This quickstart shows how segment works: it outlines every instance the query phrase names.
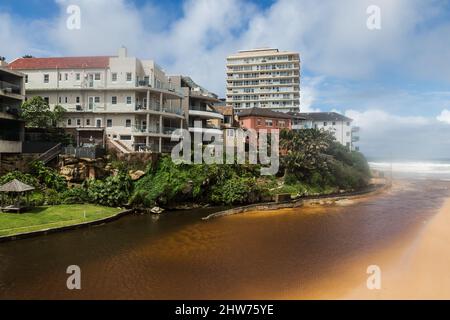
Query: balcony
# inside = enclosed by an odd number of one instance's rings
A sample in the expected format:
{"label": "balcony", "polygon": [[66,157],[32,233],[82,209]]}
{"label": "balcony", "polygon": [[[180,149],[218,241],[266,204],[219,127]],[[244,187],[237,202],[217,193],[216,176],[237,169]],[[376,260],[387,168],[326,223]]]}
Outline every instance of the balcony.
{"label": "balcony", "polygon": [[166,135],[170,135],[176,130],[181,128],[178,127],[172,127],[166,126],[162,128],[162,131],[160,131],[159,127],[151,127],[147,130],[147,126],[142,126],[137,125],[133,126],[132,127],[132,132],[139,134],[139,133],[144,134],[149,134]]}
{"label": "balcony", "polygon": [[22,93],[21,88],[19,85],[4,81],[1,81],[0,79],[0,91],[3,91],[4,94],[12,94],[21,95]]}
{"label": "balcony", "polygon": [[135,111],[150,111],[168,113],[176,114],[182,117],[183,113],[183,112],[181,108],[176,107],[164,106],[161,107],[160,105],[151,103],[148,109],[146,104],[136,104],[135,109]]}
{"label": "balcony", "polygon": [[207,109],[206,107],[191,105],[189,108],[189,115],[207,119],[218,119],[223,120],[223,115],[218,112],[212,108],[211,109]]}
{"label": "balcony", "polygon": [[155,89],[158,90],[163,90],[175,93],[177,95],[183,95],[184,97],[184,92],[180,89],[182,88],[176,88],[174,87],[170,84],[161,83],[159,86],[155,86],[151,84],[149,80],[139,80],[139,78],[136,82],[136,87],[149,88]]}
{"label": "balcony", "polygon": [[351,128],[351,131],[354,132],[359,132],[360,131],[360,127],[356,126],[355,126]]}

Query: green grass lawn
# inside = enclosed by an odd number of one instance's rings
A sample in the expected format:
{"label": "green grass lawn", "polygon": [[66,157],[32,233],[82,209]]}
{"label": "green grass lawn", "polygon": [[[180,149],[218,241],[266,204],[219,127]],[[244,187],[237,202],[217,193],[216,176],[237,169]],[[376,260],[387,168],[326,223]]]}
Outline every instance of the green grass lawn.
{"label": "green grass lawn", "polygon": [[27,212],[19,214],[13,213],[4,213],[0,212],[0,236],[11,235],[52,228],[77,224],[109,217],[119,213],[122,209],[94,205],[90,204],[78,204],[74,205],[61,205],[38,207],[34,208]]}

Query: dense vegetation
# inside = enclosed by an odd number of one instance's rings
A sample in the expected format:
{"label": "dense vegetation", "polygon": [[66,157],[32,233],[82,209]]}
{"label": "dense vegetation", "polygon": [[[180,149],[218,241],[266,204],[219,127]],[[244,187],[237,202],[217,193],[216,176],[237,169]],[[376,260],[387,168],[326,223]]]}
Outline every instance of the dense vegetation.
{"label": "dense vegetation", "polygon": [[312,129],[297,131],[282,131],[280,140],[281,154],[281,165],[278,176],[260,176],[260,166],[229,164],[224,165],[188,164],[176,164],[167,156],[161,158],[156,166],[149,165],[146,169],[146,174],[139,180],[133,183],[129,176],[127,163],[121,163],[118,169],[118,173],[103,180],[88,180],[78,186],[68,188],[65,180],[53,169],[47,168],[41,162],[33,163],[31,172],[26,174],[17,171],[11,172],[0,178],[0,185],[15,178],[36,187],[31,200],[37,205],[91,203],[114,207],[128,205],[139,208],[150,207],[155,205],[166,206],[189,202],[231,205],[258,202],[278,193],[289,193],[295,196],[299,196],[337,192],[341,190],[353,190],[365,187],[368,183],[370,174],[367,162],[361,153],[351,151],[335,141],[330,133]]}

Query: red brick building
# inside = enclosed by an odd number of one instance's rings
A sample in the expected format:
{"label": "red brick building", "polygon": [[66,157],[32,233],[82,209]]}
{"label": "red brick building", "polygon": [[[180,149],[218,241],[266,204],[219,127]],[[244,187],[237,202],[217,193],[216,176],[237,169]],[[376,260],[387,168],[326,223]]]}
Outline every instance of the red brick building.
{"label": "red brick building", "polygon": [[292,130],[292,116],[286,113],[273,111],[269,109],[261,108],[248,108],[250,109],[245,109],[238,113],[238,118],[240,127],[244,129],[254,129],[258,131],[265,128],[269,133],[273,129],[277,129],[281,130],[285,129]]}

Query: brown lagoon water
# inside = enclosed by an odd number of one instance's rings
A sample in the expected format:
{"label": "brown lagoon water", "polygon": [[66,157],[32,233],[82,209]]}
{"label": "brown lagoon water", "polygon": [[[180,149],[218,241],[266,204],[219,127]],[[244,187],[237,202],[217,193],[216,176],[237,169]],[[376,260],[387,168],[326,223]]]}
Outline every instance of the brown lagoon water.
{"label": "brown lagoon water", "polygon": [[[418,233],[426,220],[430,219],[449,195],[450,181],[404,180],[395,184],[391,191],[356,202],[321,208],[301,208],[270,212],[258,212],[203,221],[199,218],[211,213],[211,209],[186,212],[166,213],[156,220],[151,216],[128,216],[107,225],[7,243],[0,243],[0,299],[42,298],[68,299],[73,298],[101,299],[105,298],[140,299],[185,299],[298,298],[337,297],[351,289],[351,284],[366,280],[365,267],[371,262],[370,257],[380,251]],[[69,291],[66,287],[66,267],[73,264],[80,265],[82,272],[82,291]]]}

